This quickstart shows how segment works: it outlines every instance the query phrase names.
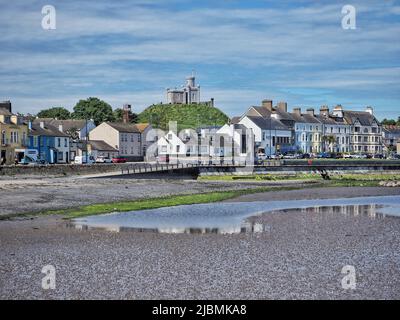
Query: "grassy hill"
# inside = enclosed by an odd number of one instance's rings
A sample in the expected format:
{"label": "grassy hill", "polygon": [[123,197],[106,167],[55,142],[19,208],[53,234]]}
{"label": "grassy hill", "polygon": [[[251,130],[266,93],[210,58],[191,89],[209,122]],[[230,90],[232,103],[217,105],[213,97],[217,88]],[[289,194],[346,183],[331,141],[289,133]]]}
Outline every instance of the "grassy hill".
{"label": "grassy hill", "polygon": [[195,129],[200,126],[221,126],[227,123],[229,120],[228,116],[217,108],[209,106],[205,104],[193,104],[189,105],[171,104],[158,104],[147,107],[138,117],[138,122],[149,122],[155,127],[165,129],[170,121],[176,121],[178,125],[178,130],[189,128]]}

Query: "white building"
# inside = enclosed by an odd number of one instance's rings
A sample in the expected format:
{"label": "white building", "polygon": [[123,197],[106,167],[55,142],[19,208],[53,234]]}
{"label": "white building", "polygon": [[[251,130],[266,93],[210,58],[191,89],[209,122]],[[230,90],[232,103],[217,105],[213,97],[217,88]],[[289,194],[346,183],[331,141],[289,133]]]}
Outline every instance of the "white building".
{"label": "white building", "polygon": [[247,128],[251,129],[254,135],[254,140],[256,149],[256,153],[263,153],[268,156],[273,155],[277,153],[282,152],[291,146],[292,130],[290,129],[279,120],[271,117],[267,118],[262,117],[258,116],[244,116],[239,122],[239,124],[243,124]]}

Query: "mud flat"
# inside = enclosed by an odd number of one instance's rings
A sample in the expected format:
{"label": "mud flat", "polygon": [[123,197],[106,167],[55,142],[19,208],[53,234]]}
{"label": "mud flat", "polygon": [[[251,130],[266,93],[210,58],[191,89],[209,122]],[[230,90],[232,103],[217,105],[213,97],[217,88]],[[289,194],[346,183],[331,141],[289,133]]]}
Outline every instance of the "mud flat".
{"label": "mud flat", "polygon": [[[380,208],[376,208],[376,212],[363,214],[347,214],[333,209],[323,211],[295,210],[290,212],[278,211],[251,218],[253,222],[268,226],[263,232],[257,233],[248,232],[235,234],[169,234],[150,232],[114,232],[102,230],[78,230],[67,226],[67,222],[59,217],[51,216],[20,220],[0,221],[0,299],[116,299],[293,299],[400,299],[400,218],[380,215]],[[42,267],[50,263],[56,267],[56,290],[45,290],[41,289]],[[356,267],[356,290],[344,290],[341,285],[342,277],[341,271],[346,264]],[[277,201],[309,194],[311,190],[302,190],[293,195],[293,191],[268,192]],[[366,189],[353,189],[351,196],[378,195],[394,188],[382,188]],[[344,192],[341,188],[329,188],[324,197],[336,198]]]}
{"label": "mud flat", "polygon": [[171,195],[204,193],[209,192],[256,188],[261,185],[274,186],[297,186],[302,183],[298,181],[280,182],[267,182],[263,183],[251,182],[198,181],[187,179],[139,179],[123,177],[93,178],[71,177],[58,178],[53,176],[52,178],[0,179],[0,192],[1,196],[0,207],[0,215],[6,215],[57,209],[63,209],[98,203],[102,203],[160,197]]}

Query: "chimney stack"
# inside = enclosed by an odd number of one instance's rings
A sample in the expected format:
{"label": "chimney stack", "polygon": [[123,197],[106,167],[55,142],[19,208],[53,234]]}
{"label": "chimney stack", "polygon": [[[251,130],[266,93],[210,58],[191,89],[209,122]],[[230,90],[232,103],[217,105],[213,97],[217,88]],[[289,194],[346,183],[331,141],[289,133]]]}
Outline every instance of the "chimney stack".
{"label": "chimney stack", "polygon": [[63,132],[63,125],[61,124],[59,124],[59,131],[62,132]]}
{"label": "chimney stack", "polygon": [[262,107],[266,108],[267,110],[272,111],[273,103],[273,101],[271,100],[266,99],[262,101]]}
{"label": "chimney stack", "polygon": [[314,108],[308,108],[306,111],[308,112],[306,113],[312,116],[315,116],[315,112]]}
{"label": "chimney stack", "polygon": [[214,98],[211,98],[211,107],[214,107]]}
{"label": "chimney stack", "polygon": [[0,108],[4,108],[8,110],[10,112],[12,112],[12,108],[11,101],[7,100],[9,101],[4,101],[0,102]]}
{"label": "chimney stack", "polygon": [[340,105],[338,105],[334,107],[333,112],[332,112],[335,117],[343,118],[343,107]]}
{"label": "chimney stack", "polygon": [[278,102],[278,105],[277,106],[280,111],[287,112],[287,103],[285,102]]}
{"label": "chimney stack", "polygon": [[45,125],[43,121],[40,122],[40,126],[43,130],[45,126]]}
{"label": "chimney stack", "polygon": [[320,115],[327,117],[329,116],[329,107],[325,105],[323,106],[321,106],[320,109]]}
{"label": "chimney stack", "polygon": [[130,119],[131,105],[127,104],[126,103],[123,107],[123,123],[130,123]]}
{"label": "chimney stack", "polygon": [[293,113],[299,116],[301,116],[301,108],[299,107],[295,107],[297,108],[293,108]]}
{"label": "chimney stack", "polygon": [[372,115],[374,115],[373,108],[374,107],[369,106],[367,107],[366,108],[366,112],[367,112]]}

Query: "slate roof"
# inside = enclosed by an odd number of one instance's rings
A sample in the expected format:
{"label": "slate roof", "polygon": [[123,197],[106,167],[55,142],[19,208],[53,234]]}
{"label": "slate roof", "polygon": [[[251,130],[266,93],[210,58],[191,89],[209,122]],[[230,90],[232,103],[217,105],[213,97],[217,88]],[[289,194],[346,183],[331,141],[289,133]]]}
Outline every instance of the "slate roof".
{"label": "slate roof", "polygon": [[274,113],[278,115],[280,118],[280,120],[286,120],[295,121],[295,120],[292,115],[291,113],[287,112],[284,111],[277,108],[275,108],[274,111]]}
{"label": "slate roof", "polygon": [[306,113],[299,115],[296,113],[292,112],[291,115],[295,121],[295,122],[300,123],[317,123],[317,124],[321,123],[316,116],[313,116],[307,113]]}
{"label": "slate roof", "polygon": [[268,108],[257,106],[252,106],[252,108],[254,108],[260,115],[261,113],[261,116],[265,118],[269,118],[270,117],[272,112],[267,109]]}
{"label": "slate roof", "polygon": [[42,122],[44,122],[56,127],[59,127],[59,125],[62,125],[63,129],[63,131],[66,131],[73,128],[79,130],[83,129],[86,125],[86,120],[74,120],[70,119],[66,120],[61,120],[50,118],[37,118],[33,121]]}
{"label": "slate roof", "polygon": [[248,116],[247,117],[259,127],[264,130],[290,130],[289,128],[280,121],[276,119],[272,118],[270,118],[266,119],[262,117]]}
{"label": "slate roof", "polygon": [[329,117],[319,114],[318,114],[315,116],[321,123],[331,125],[336,125],[338,124],[332,117],[328,116]]}
{"label": "slate roof", "polygon": [[0,108],[0,115],[9,116],[13,115],[12,114],[8,109],[4,108]]}
{"label": "slate roof", "polygon": [[119,151],[105,142],[100,140],[90,140],[88,143],[91,145],[92,149],[100,151],[107,151],[115,152]]}
{"label": "slate roof", "polygon": [[136,124],[119,122],[118,123],[114,122],[106,122],[108,125],[120,132],[135,133],[141,133],[141,132],[137,126]]}
{"label": "slate roof", "polygon": [[373,122],[379,123],[377,119],[372,115],[368,112],[354,111],[343,111],[345,120],[350,124],[352,125],[353,124],[358,120],[362,126],[371,126]]}
{"label": "slate roof", "polygon": [[241,117],[239,116],[234,116],[236,117],[232,117],[230,122],[232,123],[230,124],[236,124],[240,121]]}
{"label": "slate roof", "polygon": [[389,133],[392,134],[400,134],[400,127],[398,126],[385,126],[383,130],[384,130]]}
{"label": "slate roof", "polygon": [[62,137],[69,137],[68,135],[58,130],[59,129],[47,123],[44,123],[44,128],[40,127],[40,123],[33,122],[32,124],[32,128],[29,133],[30,135],[37,136],[43,136]]}

